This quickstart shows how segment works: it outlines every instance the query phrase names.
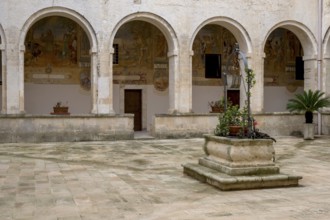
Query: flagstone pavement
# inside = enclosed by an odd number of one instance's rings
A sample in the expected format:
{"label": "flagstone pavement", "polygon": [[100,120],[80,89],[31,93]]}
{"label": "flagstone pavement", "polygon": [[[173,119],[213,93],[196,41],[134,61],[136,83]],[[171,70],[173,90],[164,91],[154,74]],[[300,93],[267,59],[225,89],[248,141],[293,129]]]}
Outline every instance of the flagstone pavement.
{"label": "flagstone pavement", "polygon": [[139,140],[104,142],[38,143],[0,144],[0,220],[21,220],[81,220],[107,219],[150,220],[214,220],[251,219],[255,220],[300,219],[330,219],[330,137],[322,136],[312,141],[305,141],[301,138],[291,137],[276,137],[277,141],[274,145],[276,152],[276,162],[282,168],[280,172],[303,176],[299,187],[264,189],[260,190],[222,191],[184,175],[181,164],[192,162],[197,162],[198,158],[204,155],[203,148],[203,139],[147,140]]}

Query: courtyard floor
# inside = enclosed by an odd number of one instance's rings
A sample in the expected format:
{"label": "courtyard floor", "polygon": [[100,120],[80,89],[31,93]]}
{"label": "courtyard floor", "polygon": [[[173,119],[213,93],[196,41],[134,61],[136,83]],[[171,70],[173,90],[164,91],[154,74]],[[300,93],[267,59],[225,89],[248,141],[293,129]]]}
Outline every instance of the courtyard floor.
{"label": "courtyard floor", "polygon": [[282,168],[280,172],[303,176],[299,187],[256,190],[232,191],[223,192],[211,186],[199,182],[183,174],[182,164],[190,162],[197,162],[198,158],[204,155],[202,148],[204,139],[148,140],[140,140],[105,142],[47,143],[37,144],[31,143],[9,144],[0,144],[0,220],[10,219],[21,220],[34,219],[39,220],[74,220],[78,219],[95,220],[118,220],[122,219],[137,220],[206,220],[251,219],[255,220],[286,219],[330,219],[330,137],[321,136],[312,141],[304,141],[300,138],[290,137],[276,137],[277,141],[274,146],[276,151],[276,162]]}

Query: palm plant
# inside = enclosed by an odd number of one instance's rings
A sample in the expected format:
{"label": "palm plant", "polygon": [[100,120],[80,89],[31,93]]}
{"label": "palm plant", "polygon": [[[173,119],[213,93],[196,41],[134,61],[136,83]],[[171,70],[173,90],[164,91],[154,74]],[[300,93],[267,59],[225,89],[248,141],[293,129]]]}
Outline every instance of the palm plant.
{"label": "palm plant", "polygon": [[330,98],[328,97],[322,97],[325,93],[318,90],[317,90],[313,92],[312,90],[308,90],[307,92],[305,91],[301,94],[296,94],[296,96],[294,99],[290,99],[287,104],[287,109],[291,112],[305,112],[305,117],[306,123],[313,123],[313,111],[317,111],[321,108],[330,106]]}

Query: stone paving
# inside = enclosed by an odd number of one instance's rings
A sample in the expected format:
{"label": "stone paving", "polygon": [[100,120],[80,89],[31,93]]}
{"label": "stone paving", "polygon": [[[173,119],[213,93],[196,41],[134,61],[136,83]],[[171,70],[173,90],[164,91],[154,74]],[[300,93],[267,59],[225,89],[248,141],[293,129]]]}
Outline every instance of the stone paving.
{"label": "stone paving", "polygon": [[71,220],[82,219],[91,220],[95,219],[164,220],[218,219],[222,220],[243,219],[275,219],[330,219],[330,137],[317,137],[314,141],[304,141],[300,138],[288,137],[278,137],[275,146],[277,162],[280,166],[281,172],[304,176],[299,187],[222,192],[209,185],[201,183],[183,174],[181,164],[189,162],[197,162],[198,158],[204,154],[202,149],[203,139],[155,140],[142,140],[106,142],[52,143],[33,144],[29,143],[15,144],[0,144],[0,220],[10,219],[21,220],[34,219],[39,220]]}

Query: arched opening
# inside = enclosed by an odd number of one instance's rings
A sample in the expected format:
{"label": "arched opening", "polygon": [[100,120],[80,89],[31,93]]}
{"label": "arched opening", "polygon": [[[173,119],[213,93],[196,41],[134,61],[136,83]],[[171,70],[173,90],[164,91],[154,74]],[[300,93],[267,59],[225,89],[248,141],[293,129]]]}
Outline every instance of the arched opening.
{"label": "arched opening", "polygon": [[168,45],[166,37],[158,27],[147,21],[135,20],[123,23],[117,31],[113,41],[114,54],[113,55],[113,92],[114,108],[115,112],[124,113],[134,113],[135,117],[134,126],[134,130],[150,130],[152,122],[153,115],[158,114],[167,113],[169,108],[169,70]]}
{"label": "arched opening", "polygon": [[90,54],[91,46],[90,40],[82,26],[72,19],[61,16],[53,15],[51,16],[45,16],[36,22],[29,28],[25,37],[24,72],[24,76],[25,112],[29,114],[48,114],[53,111],[53,107],[59,103],[63,106],[68,106],[70,114],[77,114],[90,113],[92,108],[91,87],[91,58]]}
{"label": "arched opening", "polygon": [[265,56],[264,63],[264,112],[282,112],[286,111],[286,105],[289,99],[293,98],[298,93],[302,93],[304,89],[304,80],[305,76],[304,59],[305,54],[301,43],[297,36],[290,30],[283,28],[277,28],[271,32],[266,41],[264,49]]}
{"label": "arched opening", "polygon": [[[239,63],[233,61],[228,57],[230,56],[237,41],[233,34],[225,27],[215,24],[210,24],[204,26],[197,34],[193,43],[193,50],[194,54],[192,58],[192,85],[193,100],[192,102],[193,112],[198,113],[203,113],[212,111],[211,106],[216,102],[224,100],[224,84],[223,75],[227,70],[227,60],[229,59],[229,69],[233,75],[239,78],[240,70]],[[240,81],[235,80],[229,82],[228,97],[233,103],[239,105],[240,103]]]}
{"label": "arched opening", "polygon": [[[323,67],[324,73],[322,83],[322,87],[327,96],[330,96],[330,28],[329,28],[326,33],[324,39],[323,59]],[[328,111],[330,111],[330,108],[327,108]]]}
{"label": "arched opening", "polygon": [[223,75],[225,72],[228,76],[227,85],[228,92],[227,97],[234,104],[244,105],[246,97],[243,84],[239,76],[243,74],[242,69],[243,62],[236,56],[231,56],[234,47],[236,43],[239,45],[239,49],[247,56],[252,53],[252,47],[250,38],[245,29],[237,22],[229,18],[223,17],[215,17],[203,22],[196,30],[191,41],[192,55],[192,110],[196,113],[203,113],[212,111],[210,107],[210,102],[220,101],[224,99],[224,88]]}

